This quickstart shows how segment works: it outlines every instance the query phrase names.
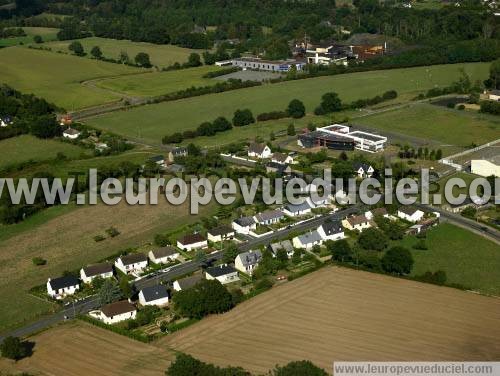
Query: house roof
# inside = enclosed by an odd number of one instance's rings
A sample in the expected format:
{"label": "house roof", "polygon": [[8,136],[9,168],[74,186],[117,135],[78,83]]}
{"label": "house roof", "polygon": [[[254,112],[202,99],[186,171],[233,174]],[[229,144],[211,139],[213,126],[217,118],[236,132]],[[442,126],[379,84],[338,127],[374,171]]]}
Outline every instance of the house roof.
{"label": "house roof", "polygon": [[215,278],[218,277],[229,274],[237,272],[235,268],[229,265],[223,265],[225,264],[213,267],[206,269],[206,273]]}
{"label": "house roof", "polygon": [[267,146],[266,144],[252,143],[249,146],[248,151],[254,153],[258,154],[262,154]]}
{"label": "house roof", "polygon": [[151,161],[156,162],[164,161],[164,159],[165,159],[163,155],[155,155],[157,156],[152,156],[150,159]]}
{"label": "house roof", "polygon": [[416,213],[416,212],[420,210],[415,207],[411,206],[403,206],[399,208],[398,207],[398,212],[399,211],[407,215],[411,216]]}
{"label": "house roof", "polygon": [[181,289],[184,290],[192,287],[196,285],[196,284],[204,278],[201,274],[195,274],[195,275],[177,280],[178,283]]}
{"label": "house roof", "polygon": [[299,204],[289,204],[285,206],[286,210],[287,210],[290,212],[294,213],[311,209],[310,205],[305,201],[303,203]]}
{"label": "house roof", "polygon": [[301,243],[304,244],[309,244],[321,241],[322,239],[319,233],[315,230],[316,231],[309,232],[298,237]]}
{"label": "house roof", "polygon": [[242,217],[235,219],[233,222],[243,227],[247,227],[251,225],[255,224],[255,220],[251,217]]}
{"label": "house roof", "polygon": [[378,208],[371,210],[372,215],[375,216],[383,216],[388,214],[387,209],[385,207],[381,207],[379,208]]}
{"label": "house roof", "polygon": [[112,303],[105,305],[101,308],[101,312],[107,317],[112,317],[124,313],[136,311],[136,307],[129,302],[125,300],[124,301],[120,301]]}
{"label": "house roof", "polygon": [[492,89],[494,90],[490,90],[489,94],[493,94],[494,95],[500,96],[500,90],[496,89]]}
{"label": "house roof", "polygon": [[51,287],[53,290],[57,290],[73,286],[79,285],[79,281],[76,277],[72,276],[64,276],[56,278],[50,280],[49,283]]}
{"label": "house roof", "polygon": [[230,234],[228,233],[233,233],[234,231],[232,228],[226,225],[222,225],[211,229],[207,231],[208,233],[214,236],[225,235]]}
{"label": "house roof", "polygon": [[259,249],[255,251],[250,251],[244,252],[239,254],[236,258],[239,259],[244,266],[255,265],[262,259],[262,254]]}
{"label": "house roof", "polygon": [[122,261],[123,265],[129,265],[141,262],[147,261],[147,256],[141,253],[130,253],[132,254],[125,255],[120,257],[121,261]]}
{"label": "house roof", "polygon": [[331,220],[333,221],[327,221],[323,223],[321,227],[327,236],[330,235],[337,234],[343,232],[343,227],[340,221],[336,220]]}
{"label": "house roof", "polygon": [[158,259],[158,258],[162,258],[174,255],[175,254],[179,253],[179,251],[175,248],[171,246],[168,246],[164,247],[157,249],[151,251],[154,257]]}
{"label": "house roof", "polygon": [[367,172],[371,166],[368,164],[360,162],[355,162],[353,163],[353,167],[357,172],[361,167],[363,170],[363,171]]}
{"label": "house roof", "polygon": [[293,252],[294,249],[292,244],[290,240],[286,240],[279,242],[270,244],[269,247],[272,253],[275,254],[276,254],[278,250],[283,249],[288,252]]}
{"label": "house roof", "polygon": [[143,295],[146,302],[149,302],[161,299],[168,298],[168,293],[166,287],[162,285],[159,285],[155,286],[147,287],[141,290],[141,292]]}
{"label": "house roof", "polygon": [[62,133],[69,135],[79,135],[80,133],[81,132],[73,128],[69,128],[67,129]]}
{"label": "house roof", "polygon": [[268,210],[263,212],[256,215],[256,218],[259,223],[275,219],[278,219],[284,217],[284,215],[282,211],[278,210]]}
{"label": "house roof", "polygon": [[85,267],[83,269],[84,272],[87,277],[91,277],[99,275],[106,273],[113,272],[113,268],[111,264],[109,263],[99,263],[101,264],[96,264]]}
{"label": "house roof", "polygon": [[352,216],[347,218],[347,220],[351,225],[352,226],[358,225],[364,223],[369,222],[365,215],[360,215],[356,216]]}
{"label": "house roof", "polygon": [[271,161],[266,164],[266,168],[267,168],[275,170],[280,173],[284,173],[289,167],[289,165]]}
{"label": "house roof", "polygon": [[287,158],[288,158],[288,155],[278,152],[274,152],[276,153],[273,153],[272,159],[277,161],[281,163],[285,163]]}
{"label": "house roof", "polygon": [[196,234],[189,234],[184,236],[178,240],[181,244],[186,245],[193,244],[201,242],[206,241],[205,237],[198,233],[194,233]]}

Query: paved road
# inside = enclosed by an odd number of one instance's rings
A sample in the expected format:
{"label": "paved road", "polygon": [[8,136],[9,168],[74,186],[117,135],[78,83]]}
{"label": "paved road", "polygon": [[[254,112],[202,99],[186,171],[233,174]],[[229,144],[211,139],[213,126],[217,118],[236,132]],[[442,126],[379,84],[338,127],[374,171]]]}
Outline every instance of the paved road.
{"label": "paved road", "polygon": [[[25,337],[65,320],[65,316],[71,318],[77,315],[86,313],[99,307],[98,297],[94,296],[90,296],[73,304],[66,305],[63,310],[38,320],[22,327],[0,336],[0,343],[7,336]],[[260,238],[255,238],[240,244],[238,249],[245,251],[273,241],[286,238],[293,232],[301,232],[311,229],[316,228],[327,220],[336,219],[340,219],[348,215],[358,212],[360,209],[360,205],[355,205],[335,213],[315,218],[301,223],[295,226],[278,231]],[[160,282],[165,281],[172,281],[183,275],[191,273],[197,270],[201,267],[201,263],[196,261],[188,261],[188,262],[176,265],[159,274],[153,275],[135,282],[134,285],[137,290],[150,286],[156,285]],[[221,259],[223,255],[223,251],[219,251],[211,254],[208,260],[213,261]]]}

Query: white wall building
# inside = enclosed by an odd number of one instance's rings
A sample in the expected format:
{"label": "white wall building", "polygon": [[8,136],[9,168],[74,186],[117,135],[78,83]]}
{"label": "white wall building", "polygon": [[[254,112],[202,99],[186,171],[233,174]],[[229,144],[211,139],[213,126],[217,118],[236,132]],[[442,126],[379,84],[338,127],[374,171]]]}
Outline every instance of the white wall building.
{"label": "white wall building", "polygon": [[256,228],[256,223],[253,217],[242,217],[235,219],[232,223],[232,227],[237,233],[244,234],[248,235],[250,231],[255,230]]}
{"label": "white wall building", "polygon": [[149,259],[156,264],[166,264],[171,262],[175,260],[180,256],[180,252],[175,248],[171,246],[168,246],[153,250],[151,250],[148,254]]}
{"label": "white wall building", "polygon": [[127,255],[119,257],[115,262],[115,267],[121,271],[126,274],[137,273],[142,273],[147,267],[148,262],[148,258],[144,254],[140,253],[132,253]]}
{"label": "white wall building", "polygon": [[354,147],[359,150],[370,152],[374,153],[375,152],[383,151],[388,141],[387,137],[381,136],[373,133],[369,133],[364,131],[351,131],[350,127],[345,125],[339,124],[334,124],[325,127],[319,128],[317,130],[340,137],[348,138],[353,140],[355,144]]}
{"label": "white wall building", "polygon": [[208,243],[205,237],[198,233],[194,233],[196,234],[192,234],[186,235],[177,241],[177,247],[181,249],[186,251],[190,251],[194,249],[201,249],[206,248],[208,247]]}
{"label": "white wall building", "polygon": [[136,318],[137,310],[134,305],[127,301],[119,301],[117,302],[111,303],[103,306],[100,311],[100,319],[105,323],[109,325],[128,320],[134,319]]}
{"label": "white wall building", "polygon": [[218,280],[222,284],[226,284],[238,281],[239,280],[238,271],[233,267],[226,264],[223,264],[206,269],[205,275],[207,280]]}
{"label": "white wall building", "polygon": [[168,292],[166,287],[162,285],[156,285],[158,286],[153,286],[142,289],[139,293],[139,303],[143,306],[151,305],[161,307],[168,305],[169,301],[169,297]]}
{"label": "white wall building", "polygon": [[80,288],[80,281],[76,278],[72,276],[65,276],[53,279],[49,278],[47,282],[47,294],[51,297],[55,299],[62,299],[67,296],[75,294]]}
{"label": "white wall building", "polygon": [[240,253],[235,259],[235,268],[239,271],[252,276],[253,272],[257,267],[259,263],[262,258],[262,253],[258,250],[254,251],[250,250],[251,251]]}
{"label": "white wall building", "polygon": [[408,221],[414,223],[419,221],[424,217],[425,213],[422,211],[414,207],[408,206],[403,206],[398,209],[397,216],[400,218]]}
{"label": "white wall building", "polygon": [[113,277],[113,268],[111,264],[107,263],[98,264],[92,265],[85,267],[80,270],[80,276],[81,280],[85,283],[91,283],[93,279],[98,278],[102,278],[104,279]]}
{"label": "white wall building", "polygon": [[265,144],[253,143],[249,145],[248,152],[248,156],[251,157],[261,159],[267,159],[271,157],[272,156],[272,152],[270,148]]}
{"label": "white wall building", "polygon": [[471,173],[485,177],[493,176],[500,177],[500,156],[497,157],[490,160],[471,160]]}

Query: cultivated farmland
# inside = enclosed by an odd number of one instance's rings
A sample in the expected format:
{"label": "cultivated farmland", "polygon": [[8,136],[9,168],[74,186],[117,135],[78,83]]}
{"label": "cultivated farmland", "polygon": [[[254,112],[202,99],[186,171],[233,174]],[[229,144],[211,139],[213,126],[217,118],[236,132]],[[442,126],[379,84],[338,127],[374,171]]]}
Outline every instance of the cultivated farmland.
{"label": "cultivated farmland", "polygon": [[78,157],[82,154],[87,154],[89,150],[70,144],[52,140],[44,140],[28,135],[20,136],[0,141],[0,148],[2,151],[2,158],[0,161],[0,169],[12,164],[14,164],[31,160],[39,162],[55,158],[58,153],[61,153],[70,158]]}
{"label": "cultivated farmland", "polygon": [[491,116],[465,111],[453,110],[429,104],[421,103],[398,109],[356,119],[354,123],[384,131],[391,131],[409,135],[438,141],[447,144],[466,147],[474,143],[478,145],[491,141],[500,137],[500,120],[495,119]]}
{"label": "cultivated farmland", "polygon": [[500,300],[477,295],[453,289],[342,268],[329,267],[276,288],[240,305],[228,313],[211,317],[173,335],[160,340],[157,344],[162,348],[170,347],[175,350],[183,351],[201,359],[221,365],[239,365],[251,371],[263,373],[275,365],[299,359],[308,359],[331,372],[332,361],[368,359],[373,361],[432,360],[497,360],[500,355],[500,325]]}
{"label": "cultivated farmland", "polygon": [[301,80],[250,88],[234,91],[139,107],[128,111],[106,114],[87,121],[90,125],[125,135],[137,136],[137,127],[141,126],[141,137],[149,141],[158,142],[164,135],[195,128],[204,121],[211,120],[221,115],[231,118],[237,108],[249,108],[256,114],[262,112],[285,109],[291,99],[296,98],[301,99],[305,104],[308,112],[312,112],[319,103],[321,97],[325,92],[332,91],[339,93],[342,99],[347,102],[357,99],[372,97],[391,89],[398,90],[402,100],[413,97],[418,93],[431,87],[448,85],[459,77],[459,69],[464,67],[473,80],[487,78],[488,63],[463,64],[412,68],[358,73]]}
{"label": "cultivated farmland", "polygon": [[[117,59],[121,52],[126,52],[132,61],[139,52],[144,52],[150,55],[151,64],[161,67],[165,67],[177,62],[182,64],[187,61],[190,53],[195,52],[201,53],[203,51],[183,48],[172,45],[159,45],[142,42],[134,42],[127,40],[119,40],[95,37],[78,39],[88,54],[93,46],[99,46],[105,57],[110,58]],[[54,41],[45,45],[55,51],[61,51],[68,53],[68,46],[73,41]]]}
{"label": "cultivated farmland", "polygon": [[162,375],[174,357],[169,351],[133,340],[83,322],[78,322],[61,325],[30,338],[35,344],[34,355],[16,363],[4,359],[0,359],[0,370],[12,372],[28,372],[32,374],[76,376],[96,375],[121,376],[131,375],[152,376]]}
{"label": "cultivated farmland", "polygon": [[120,99],[120,96],[104,90],[82,85],[83,81],[99,78],[128,74],[141,73],[142,69],[116,64],[108,63],[61,54],[20,47],[11,47],[0,50],[0,82],[7,84],[25,93],[32,93],[67,109],[72,110],[108,102]]}

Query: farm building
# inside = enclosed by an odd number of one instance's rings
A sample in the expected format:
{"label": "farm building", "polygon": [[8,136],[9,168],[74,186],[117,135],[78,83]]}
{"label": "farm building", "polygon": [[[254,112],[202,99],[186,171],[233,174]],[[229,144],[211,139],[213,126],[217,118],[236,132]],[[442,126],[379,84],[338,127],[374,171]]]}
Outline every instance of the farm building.
{"label": "farm building", "polygon": [[156,285],[158,286],[153,286],[142,289],[139,293],[139,302],[142,306],[151,305],[162,307],[167,305],[169,301],[169,297],[168,292],[165,286],[161,285]]}
{"label": "farm building", "polygon": [[177,259],[180,255],[179,251],[175,248],[171,246],[167,246],[161,248],[150,251],[148,254],[149,259],[156,264],[165,264]]}
{"label": "farm building", "polygon": [[200,234],[198,233],[194,233],[196,234],[189,234],[184,236],[177,241],[177,247],[183,250],[190,251],[194,249],[207,248],[208,244],[206,238]]}
{"label": "farm building", "polygon": [[147,267],[148,259],[145,254],[139,253],[134,253],[119,257],[115,262],[115,267],[122,271],[122,272],[126,274],[135,273],[139,273],[143,271]]}
{"label": "farm building", "polygon": [[254,251],[250,250],[251,251],[240,253],[235,259],[235,268],[239,271],[251,275],[259,263],[262,258],[262,253],[258,250]]}
{"label": "farm building", "polygon": [[80,281],[76,278],[72,276],[65,276],[53,279],[49,278],[47,282],[47,294],[51,297],[57,299],[61,299],[66,296],[75,294],[80,288]]}
{"label": "farm building", "polygon": [[251,69],[268,71],[275,72],[288,72],[294,65],[297,71],[301,71],[305,67],[306,63],[304,62],[291,59],[289,60],[280,60],[274,61],[261,59],[257,58],[247,57],[243,57],[232,60],[232,65],[239,67],[243,69]]}
{"label": "farm building", "polygon": [[216,266],[206,269],[205,275],[207,280],[218,280],[221,284],[226,284],[238,281],[239,279],[238,275],[238,271],[233,267],[226,264]]}
{"label": "farm building", "polygon": [[82,268],[80,271],[80,276],[81,280],[85,283],[91,283],[94,278],[104,278],[104,279],[113,277],[113,268],[111,264],[107,263],[101,263],[99,264],[92,265]]}

